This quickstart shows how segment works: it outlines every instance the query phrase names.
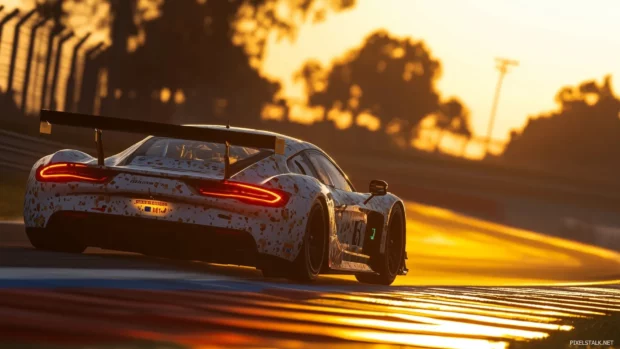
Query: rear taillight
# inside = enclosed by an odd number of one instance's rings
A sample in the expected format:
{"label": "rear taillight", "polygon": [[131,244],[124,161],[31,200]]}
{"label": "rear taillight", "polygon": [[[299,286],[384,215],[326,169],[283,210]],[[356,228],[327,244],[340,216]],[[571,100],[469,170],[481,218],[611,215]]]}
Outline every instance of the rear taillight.
{"label": "rear taillight", "polygon": [[198,190],[202,195],[219,198],[226,198],[233,199],[252,204],[277,207],[284,206],[287,202],[289,197],[288,193],[280,190],[253,185],[244,183],[224,181],[224,182],[205,183],[198,186]]}
{"label": "rear taillight", "polygon": [[102,183],[111,178],[111,173],[107,170],[101,168],[89,166],[84,164],[72,163],[54,163],[39,168],[36,173],[36,179],[41,182],[83,182]]}

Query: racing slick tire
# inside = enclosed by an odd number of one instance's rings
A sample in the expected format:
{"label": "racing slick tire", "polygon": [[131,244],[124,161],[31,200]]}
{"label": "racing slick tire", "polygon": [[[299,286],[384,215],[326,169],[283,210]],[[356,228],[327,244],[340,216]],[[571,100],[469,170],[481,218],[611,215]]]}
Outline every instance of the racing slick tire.
{"label": "racing slick tire", "polygon": [[298,256],[292,264],[290,272],[288,276],[291,280],[302,282],[310,282],[316,280],[327,258],[328,248],[328,229],[327,218],[324,213],[325,211],[323,202],[318,199],[313,205],[310,211],[302,246]]}
{"label": "racing slick tire", "polygon": [[362,283],[384,285],[391,285],[403,266],[404,260],[406,232],[405,226],[404,213],[401,205],[396,205],[393,209],[390,215],[388,227],[388,234],[386,242],[386,250],[384,254],[380,254],[371,259],[371,265],[373,269],[377,274],[361,273],[355,275],[357,280]]}
{"label": "racing slick tire", "polygon": [[30,242],[36,249],[48,251],[72,253],[82,253],[88,247],[70,234],[66,232],[44,228],[26,228],[26,233]]}

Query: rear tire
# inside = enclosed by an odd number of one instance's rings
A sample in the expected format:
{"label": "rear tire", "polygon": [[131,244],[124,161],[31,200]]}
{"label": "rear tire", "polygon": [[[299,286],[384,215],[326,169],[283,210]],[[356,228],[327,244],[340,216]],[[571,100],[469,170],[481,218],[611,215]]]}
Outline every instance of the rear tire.
{"label": "rear tire", "polygon": [[70,234],[65,232],[44,228],[26,228],[26,233],[30,242],[35,248],[39,250],[72,253],[80,253],[84,252],[87,246]]}
{"label": "rear tire", "polygon": [[322,201],[316,201],[313,205],[310,211],[302,246],[300,251],[292,266],[289,278],[296,281],[303,282],[310,282],[316,280],[322,268],[327,256],[328,236],[328,229],[327,218],[324,214],[324,207]]}
{"label": "rear tire", "polygon": [[386,250],[384,254],[377,255],[375,259],[370,261],[373,269],[377,274],[364,273],[356,274],[356,279],[360,282],[370,284],[387,285],[391,285],[399,273],[404,262],[405,244],[405,224],[404,215],[401,205],[396,205],[391,212],[388,227],[388,234],[386,242]]}

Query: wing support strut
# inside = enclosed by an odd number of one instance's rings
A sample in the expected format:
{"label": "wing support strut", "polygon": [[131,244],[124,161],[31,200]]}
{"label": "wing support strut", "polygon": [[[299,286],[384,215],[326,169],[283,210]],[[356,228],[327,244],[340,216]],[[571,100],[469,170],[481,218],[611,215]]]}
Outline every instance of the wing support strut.
{"label": "wing support strut", "polygon": [[102,139],[102,130],[98,129],[95,129],[95,139],[97,154],[97,161],[99,166],[104,166],[104,162],[105,158],[104,153]]}
{"label": "wing support strut", "polygon": [[223,180],[226,181],[230,176],[230,144],[227,140],[225,143],[225,149],[224,168],[224,176]]}

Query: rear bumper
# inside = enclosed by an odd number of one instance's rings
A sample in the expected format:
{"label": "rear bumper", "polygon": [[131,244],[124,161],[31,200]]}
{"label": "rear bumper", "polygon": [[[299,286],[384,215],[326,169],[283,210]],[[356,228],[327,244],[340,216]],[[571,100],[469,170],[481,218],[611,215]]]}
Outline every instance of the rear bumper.
{"label": "rear bumper", "polygon": [[64,234],[68,234],[88,246],[117,250],[135,252],[151,255],[172,258],[203,260],[212,262],[248,265],[255,265],[258,253],[256,242],[250,233],[242,230],[223,228],[218,227],[137,217],[112,215],[107,214],[69,211],[58,211],[51,216],[45,228],[27,228],[31,229],[43,229],[52,234],[56,231],[60,231]]}
{"label": "rear bumper", "polygon": [[[218,228],[246,232],[250,234],[259,253],[274,256],[293,262],[301,247],[306,221],[305,199],[294,195],[285,207],[263,207],[241,203],[234,200],[213,200],[209,198],[195,197],[185,192],[178,198],[162,195],[153,195],[152,200],[168,202],[170,209],[164,213],[155,215],[143,213],[133,201],[144,198],[137,194],[120,194],[116,195],[73,192],[66,191],[95,190],[82,184],[69,187],[71,183],[65,184],[41,183],[30,181],[24,206],[24,220],[26,228],[46,228],[55,213],[70,211],[111,217],[109,222],[119,222],[110,226],[107,220],[103,220],[102,225],[109,227],[103,235],[116,234],[117,227],[132,226],[132,230],[122,229],[127,234],[144,236],[142,241],[148,241],[153,233],[149,234],[148,230],[157,231],[159,224],[169,226],[195,226],[202,232]],[[170,228],[169,231],[183,231],[186,229]],[[194,234],[195,229],[190,229],[188,234]],[[95,225],[94,231],[102,231]],[[139,223],[132,224],[135,218]],[[68,226],[73,224],[69,219]]]}

